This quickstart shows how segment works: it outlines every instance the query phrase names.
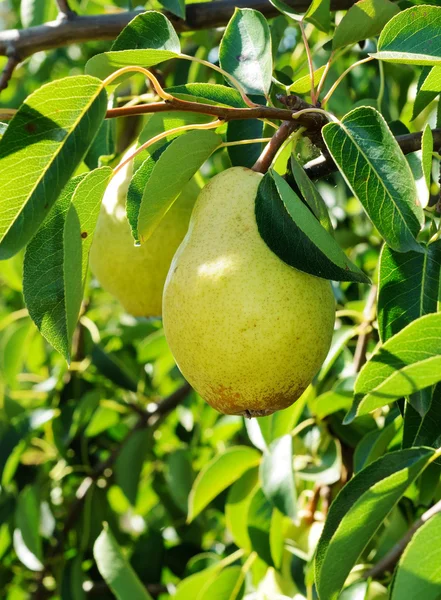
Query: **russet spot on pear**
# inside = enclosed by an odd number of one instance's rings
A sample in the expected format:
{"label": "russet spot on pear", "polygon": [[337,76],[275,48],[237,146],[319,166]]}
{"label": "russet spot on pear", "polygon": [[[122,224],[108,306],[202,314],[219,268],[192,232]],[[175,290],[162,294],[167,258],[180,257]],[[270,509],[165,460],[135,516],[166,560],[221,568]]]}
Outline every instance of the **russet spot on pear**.
{"label": "russet spot on pear", "polygon": [[255,214],[255,198],[262,175],[241,167],[233,167],[215,176],[201,192],[194,208],[188,232],[173,259],[164,288],[163,305],[163,319],[166,338],[181,372],[198,393],[213,407],[222,413],[261,416],[289,406],[302,394],[319,369],[330,347],[335,317],[335,303],[330,282],[294,269],[278,258],[267,246],[258,232]]}

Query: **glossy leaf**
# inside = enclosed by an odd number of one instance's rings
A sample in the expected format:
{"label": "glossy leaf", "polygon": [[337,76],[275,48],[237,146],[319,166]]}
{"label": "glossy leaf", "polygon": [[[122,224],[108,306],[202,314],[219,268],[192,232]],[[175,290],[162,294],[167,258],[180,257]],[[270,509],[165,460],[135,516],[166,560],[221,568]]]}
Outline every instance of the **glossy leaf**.
{"label": "glossy leaf", "polygon": [[272,251],[289,265],[316,276],[341,281],[353,281],[368,282],[368,278],[352,263],[337,244],[331,235],[324,229],[287,183],[275,171],[270,171],[263,177],[258,189],[255,209],[258,228],[261,236]]}
{"label": "glossy leaf", "polygon": [[354,472],[356,473],[360,471],[368,465],[385,454],[389,445],[396,436],[402,427],[403,423],[401,416],[397,415],[391,422],[386,424],[382,429],[377,429],[366,434],[357,445],[354,456]]}
{"label": "glossy leaf", "polygon": [[384,343],[363,367],[356,381],[354,403],[344,421],[348,423],[358,416],[372,411],[401,397],[406,396],[436,383],[441,380],[441,312],[424,316],[414,321]]}
{"label": "glossy leaf", "polygon": [[24,295],[29,314],[46,339],[69,361],[73,334],[80,310],[87,270],[89,252],[104,192],[113,171],[108,166],[73,178],[65,188],[38,232],[27,247],[24,263]]}
{"label": "glossy leaf", "polygon": [[331,23],[331,17],[330,0],[312,0],[309,7],[304,16],[304,20],[314,25],[318,29],[325,32],[329,31]]}
{"label": "glossy leaf", "polygon": [[251,551],[251,544],[248,533],[247,518],[250,504],[258,483],[258,473],[257,469],[250,469],[241,476],[231,487],[228,494],[225,509],[225,513],[226,523],[237,546],[247,551]]}
{"label": "glossy leaf", "polygon": [[357,559],[385,518],[402,496],[407,488],[424,469],[433,455],[433,451],[426,448],[413,448],[413,449],[390,453],[371,464],[352,478],[340,492],[331,506],[317,549],[315,564],[315,573],[317,589],[319,596],[328,600],[336,600],[345,581]]}
{"label": "glossy leaf", "polygon": [[243,583],[244,576],[243,576],[241,567],[237,566],[232,566],[224,569],[213,579],[208,581],[203,587],[197,596],[196,600],[235,600],[239,597],[239,593]]}
{"label": "glossy leaf", "polygon": [[420,84],[415,98],[412,116],[412,120],[416,118],[441,92],[441,66],[431,68],[426,67],[422,74],[422,82],[420,78]]}
{"label": "glossy leaf", "polygon": [[267,565],[273,566],[273,561],[271,553],[270,538],[271,519],[273,510],[272,506],[265,496],[261,489],[257,488],[250,502],[247,521],[248,527],[248,533],[252,548]]}
{"label": "glossy leaf", "polygon": [[260,469],[260,477],[263,492],[272,505],[285,515],[294,520],[297,514],[296,505],[297,499],[293,468],[293,459],[292,436],[288,434],[272,442],[268,452],[264,453]]}
{"label": "glossy leaf", "polygon": [[[300,94],[309,94],[311,91],[311,78],[309,74],[308,74],[294,81],[288,89],[289,93]],[[314,86],[316,87],[319,83],[325,69],[325,65],[314,71]]]}
{"label": "glossy leaf", "polygon": [[42,541],[39,529],[40,517],[40,508],[37,490],[34,486],[28,486],[21,491],[17,502],[15,520],[17,529],[14,535],[16,548],[19,547],[19,558],[26,566],[32,570],[39,571],[43,569],[43,552]]}
{"label": "glossy leaf", "polygon": [[[133,50],[110,51],[93,56],[86,64],[85,69],[86,74],[91,75],[103,80],[110,75],[119,69],[129,66],[138,66],[146,68],[152,67],[165,61],[179,56],[179,52],[165,49],[131,49]],[[118,82],[123,81],[119,77]],[[124,78],[130,75],[125,74]]]}
{"label": "glossy leaf", "polygon": [[441,560],[441,548],[439,542],[441,534],[441,514],[438,513],[421,526],[415,533],[401,556],[393,583],[391,600],[400,600],[404,598],[411,600],[422,598],[426,600],[438,600],[441,587],[441,572],[439,568]]}
{"label": "glossy leaf", "polygon": [[412,437],[408,442],[412,445],[422,445],[435,448],[439,447],[441,443],[441,433],[439,425],[441,421],[441,384],[437,384],[433,390],[429,388],[428,393],[430,404],[422,418],[411,405],[406,406],[405,419],[408,419],[409,406],[414,415],[414,429]]}
{"label": "glossy leaf", "polygon": [[325,142],[339,169],[349,186],[360,201],[374,224],[389,246],[398,251],[421,250],[415,239],[423,223],[423,211],[418,201],[416,189],[411,170],[389,128],[380,113],[370,107],[360,107],[351,111],[338,123],[328,123],[322,130]]}
{"label": "glossy leaf", "polygon": [[182,85],[171,87],[166,90],[173,95],[186,100],[197,101],[204,103],[213,104],[240,108],[247,107],[240,94],[236,89],[228,87],[224,85],[207,83],[192,83],[191,82]]}
{"label": "glossy leaf", "polygon": [[399,253],[385,246],[382,251],[380,261],[380,267],[378,303],[378,319],[380,338],[385,341],[416,319],[437,310],[438,293],[440,281],[441,261],[441,241],[436,241],[428,246],[425,253],[415,252]]}
{"label": "glossy leaf", "polygon": [[336,28],[332,42],[332,48],[335,50],[378,35],[389,20],[398,13],[400,12],[399,8],[389,0],[360,0],[352,6],[348,10]]}
{"label": "glossy leaf", "polygon": [[186,10],[185,9],[185,0],[160,0],[160,4],[167,10],[171,13],[177,16],[178,18],[185,19]]}
{"label": "glossy leaf", "polygon": [[127,199],[127,212],[135,239],[143,243],[148,239],[172,205],[185,184],[189,181],[205,161],[220,144],[222,139],[212,131],[189,131],[176,138],[152,156],[146,159],[133,178],[129,187]]}
{"label": "glossy leaf", "polygon": [[159,12],[155,11],[147,11],[138,15],[130,21],[117,37],[111,47],[112,52],[117,51],[146,49],[167,50],[179,54],[181,49],[179,39],[171,23],[166,16]]}
{"label": "glossy leaf", "polygon": [[141,430],[133,433],[124,445],[118,455],[115,465],[115,475],[116,483],[122,490],[133,507],[136,503],[137,496],[141,473],[143,465],[147,458],[147,454],[149,446],[149,437],[145,430]]}
{"label": "glossy leaf", "polygon": [[27,98],[13,118],[0,142],[0,259],[9,258],[29,242],[40,226],[60,193],[75,171],[103,121],[107,106],[106,94],[100,81],[88,76],[76,76],[57,80],[42,86]]}
{"label": "glossy leaf", "polygon": [[[261,138],[263,133],[263,123],[256,119],[246,119],[230,121],[227,126],[227,134],[226,138],[227,142],[249,139]],[[227,147],[232,166],[243,166],[248,168],[252,167],[259,157],[262,151],[262,143],[231,146]]]}
{"label": "glossy leaf", "polygon": [[271,38],[267,21],[260,12],[250,9],[236,9],[227,26],[222,39],[219,50],[219,58],[221,67],[236,78],[242,85],[247,93],[267,96],[271,85],[272,68]]}
{"label": "glossy leaf", "polygon": [[241,446],[229,448],[224,452],[213,458],[201,471],[195,481],[189,497],[188,521],[190,522],[222,491],[228,487],[248,470],[253,467],[259,464],[261,457],[260,453],[252,448]]}
{"label": "glossy leaf", "polygon": [[441,64],[441,7],[433,6],[415,6],[403,11],[390,20],[381,33],[378,44],[378,52],[372,55],[377,59],[397,63],[421,65],[434,65]]}
{"label": "glossy leaf", "polygon": [[336,439],[332,438],[328,438],[320,449],[315,458],[310,464],[296,470],[297,477],[300,479],[324,485],[331,485],[337,482],[341,476],[342,462],[340,442]]}
{"label": "glossy leaf", "polygon": [[95,542],[93,549],[94,557],[99,571],[105,581],[118,600],[126,600],[130,598],[142,600],[152,600],[151,596],[138,578],[122,552],[108,526],[106,525]]}

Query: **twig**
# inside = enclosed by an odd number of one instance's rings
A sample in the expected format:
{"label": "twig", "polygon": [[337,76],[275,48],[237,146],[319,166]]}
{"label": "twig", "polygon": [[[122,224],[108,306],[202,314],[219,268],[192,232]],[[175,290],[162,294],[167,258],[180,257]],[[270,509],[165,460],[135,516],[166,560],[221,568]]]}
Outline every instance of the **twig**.
{"label": "twig", "polygon": [[377,293],[377,286],[372,284],[364,311],[364,320],[360,327],[360,332],[355,350],[353,363],[355,372],[358,373],[366,361],[366,351],[372,327],[372,323],[375,318],[375,305]]}
{"label": "twig", "polygon": [[392,570],[403,552],[417,530],[431,518],[441,512],[441,500],[440,500],[423,514],[411,527],[399,542],[373,567],[364,573],[363,577],[366,579],[371,578],[376,578],[383,574],[384,572]]}
{"label": "twig", "polygon": [[298,126],[297,122],[289,121],[284,121],[265,148],[252,168],[252,170],[261,173],[266,173],[277,153],[277,152],[283,143]]}
{"label": "twig", "polygon": [[70,8],[68,0],[56,0],[59,12],[65,19],[71,19],[75,17],[76,17],[76,13]]}
{"label": "twig", "polygon": [[316,103],[316,96],[314,82],[314,69],[312,57],[310,48],[308,40],[306,36],[305,29],[303,21],[299,21],[299,25],[305,50],[307,57],[310,78],[311,84],[311,101],[314,106]]}
{"label": "twig", "polygon": [[[22,60],[36,52],[88,41],[107,40],[115,39],[121,31],[140,11],[125,12],[86,16],[76,16],[70,19],[61,19],[35,27],[21,30],[17,29],[0,32],[0,55],[8,55],[8,49],[12,47],[16,50]],[[235,7],[242,8],[251,8],[259,11],[267,17],[275,16],[279,14],[276,8],[267,0],[219,0],[215,2],[197,2],[186,7],[186,21],[169,14],[167,15],[177,31],[190,31],[217,27],[225,25],[234,13]],[[288,4],[294,8],[296,12],[305,12],[308,8],[311,0],[286,0]],[[357,0],[332,0],[331,5],[332,10],[340,10],[350,8]]]}
{"label": "twig", "polygon": [[16,53],[10,54],[6,64],[0,77],[0,92],[7,88],[10,80],[17,65],[19,64],[20,60]]}

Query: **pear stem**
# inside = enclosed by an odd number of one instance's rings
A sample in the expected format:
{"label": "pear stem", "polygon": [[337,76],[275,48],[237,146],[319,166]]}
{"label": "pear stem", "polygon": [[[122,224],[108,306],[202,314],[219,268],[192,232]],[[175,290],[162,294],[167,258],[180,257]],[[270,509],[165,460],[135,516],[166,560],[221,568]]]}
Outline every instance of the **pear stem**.
{"label": "pear stem", "polygon": [[299,124],[294,121],[283,121],[281,125],[269,142],[252,168],[253,171],[261,173],[266,173],[268,170],[280,147],[299,126]]}

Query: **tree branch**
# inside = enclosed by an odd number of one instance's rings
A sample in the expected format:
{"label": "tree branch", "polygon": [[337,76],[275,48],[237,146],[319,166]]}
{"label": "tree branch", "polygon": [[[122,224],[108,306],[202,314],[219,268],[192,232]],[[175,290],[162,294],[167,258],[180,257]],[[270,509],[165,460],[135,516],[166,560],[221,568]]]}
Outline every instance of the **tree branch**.
{"label": "tree branch", "polygon": [[74,11],[70,8],[68,0],[56,0],[59,12],[63,17],[67,19],[71,19],[75,17],[76,15],[75,11]]}
{"label": "tree branch", "polygon": [[16,54],[14,53],[9,56],[9,57],[7,62],[0,77],[0,92],[7,88],[10,80],[16,67],[20,61]]}
{"label": "tree branch", "polygon": [[285,140],[287,140],[292,132],[299,127],[299,124],[292,120],[290,121],[284,121],[273,136],[265,148],[252,168],[255,171],[261,173],[266,173],[269,168],[279,149]]}
{"label": "tree branch", "polygon": [[406,547],[418,529],[428,521],[432,517],[441,512],[441,500],[440,500],[423,514],[411,527],[399,542],[394,546],[390,552],[373,567],[369,570],[365,572],[363,576],[365,579],[378,577],[387,571],[392,571]]}
{"label": "tree branch", "polygon": [[[0,33],[0,55],[7,56],[11,47],[17,54],[21,60],[37,52],[82,42],[115,39],[121,31],[140,11],[124,12],[100,15],[82,16],[60,19],[38,26],[20,30],[8,30]],[[252,8],[261,12],[268,17],[280,14],[274,6],[267,0],[219,0],[215,2],[201,2],[190,4],[186,7],[186,21],[166,13],[177,31],[190,31],[223,26],[228,22],[234,12],[235,7],[242,8]],[[300,13],[308,9],[311,0],[285,0],[289,5]],[[333,10],[347,9],[354,4],[356,0],[331,0],[331,6]],[[61,0],[57,0],[59,5],[69,5]]]}

